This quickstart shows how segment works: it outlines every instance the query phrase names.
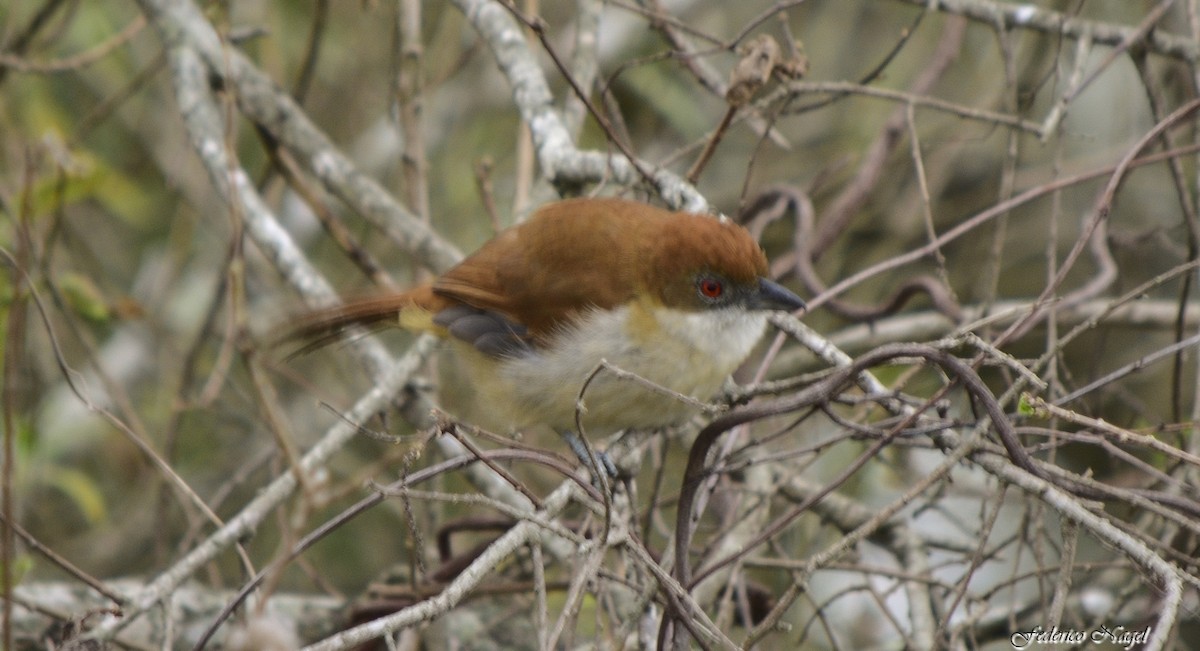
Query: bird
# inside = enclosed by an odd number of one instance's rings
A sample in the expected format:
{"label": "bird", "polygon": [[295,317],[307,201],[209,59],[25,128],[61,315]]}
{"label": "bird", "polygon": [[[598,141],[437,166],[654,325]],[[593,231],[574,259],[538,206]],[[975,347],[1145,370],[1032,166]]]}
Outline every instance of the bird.
{"label": "bird", "polygon": [[[584,464],[594,470],[578,430],[590,437],[630,430],[650,430],[679,423],[697,412],[695,401],[711,400],[764,334],[769,310],[795,311],[807,308],[800,296],[768,278],[768,258],[748,230],[726,218],[671,210],[621,198],[588,197],[555,201],[538,208],[528,220],[502,231],[441,276],[407,291],[371,296],[308,314],[286,339],[304,342],[303,352],[333,342],[357,326],[431,332],[450,341],[478,401],[495,421],[515,432],[542,425],[558,432]],[[596,370],[602,363],[641,378],[641,382]],[[603,457],[606,472],[615,476],[613,463]]]}

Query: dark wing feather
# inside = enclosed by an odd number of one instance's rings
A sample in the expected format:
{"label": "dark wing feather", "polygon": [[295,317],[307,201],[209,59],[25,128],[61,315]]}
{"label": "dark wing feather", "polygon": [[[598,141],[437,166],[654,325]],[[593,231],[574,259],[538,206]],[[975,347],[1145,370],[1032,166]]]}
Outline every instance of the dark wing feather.
{"label": "dark wing feather", "polygon": [[533,343],[529,335],[527,328],[508,319],[498,312],[487,311],[465,305],[458,305],[443,310],[434,316],[433,322],[447,330],[450,335],[471,345],[483,354],[495,357],[519,356],[533,351]]}

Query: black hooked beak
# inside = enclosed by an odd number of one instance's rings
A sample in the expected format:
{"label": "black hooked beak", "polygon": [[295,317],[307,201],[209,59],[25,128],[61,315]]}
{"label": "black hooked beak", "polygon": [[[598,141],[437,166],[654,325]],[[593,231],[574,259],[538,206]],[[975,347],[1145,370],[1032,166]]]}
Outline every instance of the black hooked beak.
{"label": "black hooked beak", "polygon": [[781,310],[791,312],[807,308],[806,303],[798,296],[784,286],[765,278],[760,278],[757,292],[751,296],[748,305],[749,309],[764,310]]}

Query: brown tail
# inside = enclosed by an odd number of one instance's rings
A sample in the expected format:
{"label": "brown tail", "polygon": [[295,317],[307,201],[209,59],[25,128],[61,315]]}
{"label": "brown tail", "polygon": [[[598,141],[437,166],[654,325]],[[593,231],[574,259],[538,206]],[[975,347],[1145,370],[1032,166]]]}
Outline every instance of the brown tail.
{"label": "brown tail", "polygon": [[278,344],[300,344],[297,349],[287,355],[287,360],[303,355],[342,339],[346,335],[360,328],[371,332],[396,327],[402,327],[400,313],[408,308],[418,308],[428,311],[435,311],[442,299],[433,294],[430,286],[422,286],[403,293],[382,295],[353,300],[338,306],[314,311],[304,315],[278,340]]}

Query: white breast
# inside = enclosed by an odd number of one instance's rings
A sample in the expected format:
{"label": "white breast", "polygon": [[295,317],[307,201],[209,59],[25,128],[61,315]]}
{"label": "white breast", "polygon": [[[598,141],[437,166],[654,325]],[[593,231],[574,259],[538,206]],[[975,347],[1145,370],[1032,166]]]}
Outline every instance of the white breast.
{"label": "white breast", "polygon": [[[764,332],[766,315],[735,308],[690,312],[634,304],[614,310],[592,310],[572,327],[563,330],[550,345],[533,354],[506,360],[493,367],[475,355],[474,374],[489,405],[502,410],[514,428],[543,423],[559,430],[575,430],[575,401],[586,378],[603,361],[668,389],[703,401],[712,398],[728,375],[740,365]],[[675,423],[691,415],[693,407],[632,380],[623,380],[603,371],[589,385],[583,399],[587,410],[582,422],[589,434],[605,434],[628,428],[649,428]]]}

